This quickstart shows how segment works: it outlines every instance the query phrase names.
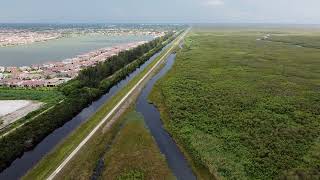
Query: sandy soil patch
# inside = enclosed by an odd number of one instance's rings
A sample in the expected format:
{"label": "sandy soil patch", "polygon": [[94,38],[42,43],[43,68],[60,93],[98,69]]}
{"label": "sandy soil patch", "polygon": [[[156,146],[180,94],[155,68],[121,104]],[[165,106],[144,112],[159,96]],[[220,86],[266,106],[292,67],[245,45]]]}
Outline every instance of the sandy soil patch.
{"label": "sandy soil patch", "polygon": [[23,100],[0,100],[0,129],[1,129],[7,126],[21,118],[27,115],[27,114],[40,108],[43,104],[42,102],[33,101]]}
{"label": "sandy soil patch", "polygon": [[24,107],[28,106],[31,102],[26,100],[0,100],[0,117],[6,115]]}

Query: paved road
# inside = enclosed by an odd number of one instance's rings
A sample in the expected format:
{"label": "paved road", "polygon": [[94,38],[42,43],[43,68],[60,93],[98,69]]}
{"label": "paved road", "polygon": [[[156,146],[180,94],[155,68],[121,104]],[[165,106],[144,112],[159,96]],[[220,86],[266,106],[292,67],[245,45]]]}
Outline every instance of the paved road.
{"label": "paved road", "polygon": [[[144,75],[130,91],[120,100],[117,104],[104,118],[88,135],[86,138],[81,141],[81,142],[72,152],[55,170],[47,179],[48,180],[53,180],[55,177],[67,164],[80,150],[92,137],[107,121],[118,109],[132,94],[143,82],[166,58],[171,52],[180,42],[185,36],[189,31],[191,29],[188,29],[181,35],[177,38],[171,47],[166,52],[150,70]],[[113,122],[109,121],[105,126],[110,127]]]}

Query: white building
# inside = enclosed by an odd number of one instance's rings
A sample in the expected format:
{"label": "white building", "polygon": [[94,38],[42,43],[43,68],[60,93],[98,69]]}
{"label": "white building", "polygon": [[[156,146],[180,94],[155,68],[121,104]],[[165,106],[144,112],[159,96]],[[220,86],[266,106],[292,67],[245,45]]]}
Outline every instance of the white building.
{"label": "white building", "polygon": [[0,66],[0,73],[3,73],[5,71],[5,67]]}
{"label": "white building", "polygon": [[32,69],[28,66],[23,66],[18,68],[22,71],[30,71]]}

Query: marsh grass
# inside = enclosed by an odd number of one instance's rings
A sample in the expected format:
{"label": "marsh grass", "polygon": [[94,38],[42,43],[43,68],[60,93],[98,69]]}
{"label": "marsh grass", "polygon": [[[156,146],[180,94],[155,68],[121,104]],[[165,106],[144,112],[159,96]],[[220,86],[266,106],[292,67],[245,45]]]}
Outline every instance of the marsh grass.
{"label": "marsh grass", "polygon": [[[183,50],[178,52],[176,62],[171,71],[155,86],[153,102],[161,109],[165,111],[167,118],[164,122],[166,127],[176,140],[180,142],[191,158],[208,169],[211,174],[217,174],[220,178],[233,179],[269,179],[291,177],[319,177],[320,163],[319,145],[320,131],[320,70],[320,50],[314,48],[300,47],[287,43],[256,41],[262,35],[261,31],[251,31],[235,30],[223,31],[205,28],[195,30],[188,36]],[[309,44],[313,44],[308,35],[304,40]],[[313,34],[314,38],[320,38]],[[284,37],[286,32],[282,32]]]}
{"label": "marsh grass", "polygon": [[164,180],[175,179],[168,166],[165,159],[164,155],[161,154],[157,146],[155,141],[144,123],[142,115],[136,112],[130,112],[125,118],[126,123],[120,132],[111,148],[110,152],[106,153],[104,160],[106,163],[106,167],[104,171],[102,179],[162,179]]}

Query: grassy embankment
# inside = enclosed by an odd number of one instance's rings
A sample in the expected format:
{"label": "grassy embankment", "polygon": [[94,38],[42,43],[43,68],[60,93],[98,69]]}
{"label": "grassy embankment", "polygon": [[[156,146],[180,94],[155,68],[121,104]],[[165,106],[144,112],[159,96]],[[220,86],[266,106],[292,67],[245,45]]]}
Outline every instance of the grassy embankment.
{"label": "grassy embankment", "polygon": [[110,152],[106,153],[104,157],[104,161],[106,162],[106,166],[102,175],[102,179],[119,179],[123,180],[128,179],[175,179],[168,167],[165,159],[158,148],[155,141],[148,130],[146,128],[144,123],[143,118],[139,113],[135,112],[130,112],[126,117],[126,122],[124,126],[120,132],[111,148]]}
{"label": "grassy embankment", "polygon": [[[168,130],[190,156],[196,166],[199,175],[203,169],[196,165],[201,165],[214,175],[227,179],[256,179],[289,178],[319,178],[320,170],[320,155],[319,151],[320,143],[320,70],[320,50],[313,48],[303,48],[290,44],[261,41],[256,40],[263,34],[268,33],[268,30],[251,31],[238,31],[234,29],[227,31],[222,31],[211,29],[196,29],[186,40],[185,48],[178,53],[174,67],[153,89],[151,99],[160,109],[165,125]],[[310,37],[303,39],[311,45]],[[286,32],[282,32],[282,38]]]}
{"label": "grassy embankment", "polygon": [[[22,179],[43,179],[50,175],[51,172],[55,170],[58,166],[72,151],[89,133],[123,97],[149,70],[153,66],[157,63],[160,59],[168,50],[168,49],[163,52],[151,63],[140,73],[135,77],[122,89],[114,96],[108,101],[87,121],[83,124],[77,129],[60,144],[49,154],[45,157],[37,164],[35,168],[28,172],[26,176]],[[111,128],[110,132],[103,132],[103,129],[99,129],[99,130],[93,137],[79,152],[63,170],[58,177],[71,178],[78,178],[80,177],[84,179],[90,178],[98,160],[101,154],[105,149],[106,144],[110,142],[112,135],[111,131],[117,131],[113,130],[120,126],[120,121],[117,121]]]}

